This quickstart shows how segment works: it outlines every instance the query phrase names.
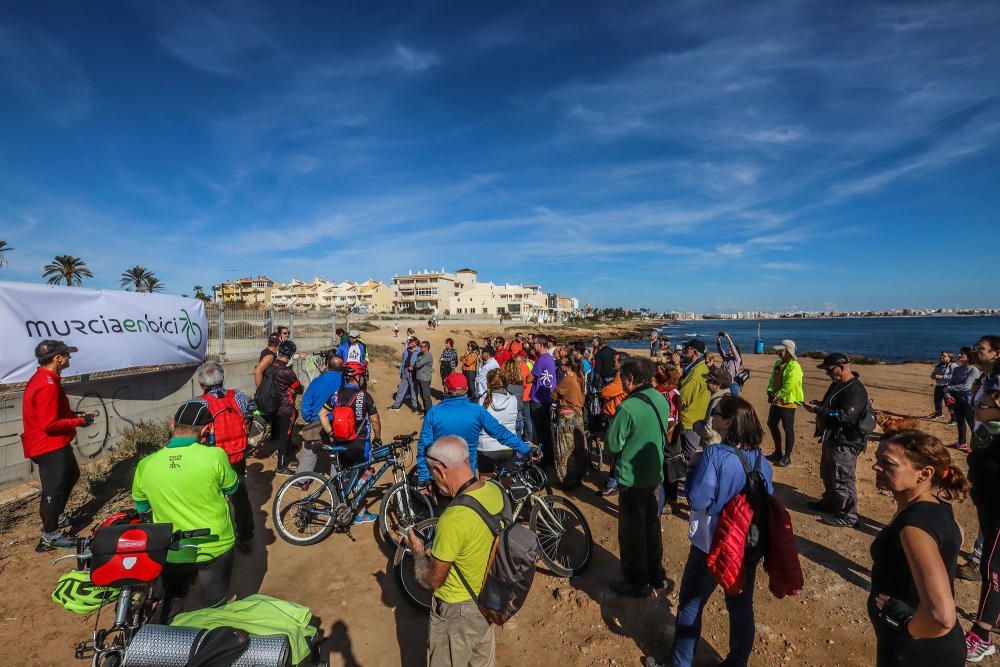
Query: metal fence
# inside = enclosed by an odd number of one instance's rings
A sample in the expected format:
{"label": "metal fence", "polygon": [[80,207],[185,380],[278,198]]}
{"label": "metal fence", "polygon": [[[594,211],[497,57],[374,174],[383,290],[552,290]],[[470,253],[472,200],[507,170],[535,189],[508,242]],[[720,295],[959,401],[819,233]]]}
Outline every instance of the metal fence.
{"label": "metal fence", "polygon": [[207,310],[209,329],[206,357],[211,360],[232,361],[255,358],[265,346],[268,335],[280,326],[288,326],[290,337],[302,351],[329,347],[335,343],[335,331],[338,326],[344,326],[344,315],[329,311],[309,311],[290,309],[248,309],[220,308],[210,304]]}

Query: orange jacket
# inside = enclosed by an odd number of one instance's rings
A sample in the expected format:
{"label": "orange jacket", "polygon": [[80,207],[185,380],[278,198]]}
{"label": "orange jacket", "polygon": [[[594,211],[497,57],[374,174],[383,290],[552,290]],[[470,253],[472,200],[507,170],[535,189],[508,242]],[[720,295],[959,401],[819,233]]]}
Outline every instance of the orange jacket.
{"label": "orange jacket", "polygon": [[602,389],[601,393],[602,409],[602,416],[609,418],[614,416],[618,407],[628,396],[623,387],[620,374],[616,374],[614,380]]}

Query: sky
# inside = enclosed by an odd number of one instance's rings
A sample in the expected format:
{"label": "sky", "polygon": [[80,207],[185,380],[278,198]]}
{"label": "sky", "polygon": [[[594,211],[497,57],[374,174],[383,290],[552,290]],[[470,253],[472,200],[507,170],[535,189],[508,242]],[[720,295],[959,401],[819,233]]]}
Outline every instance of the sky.
{"label": "sky", "polygon": [[1000,3],[988,2],[614,2],[509,3],[45,2],[14,0],[0,16],[0,234],[11,247],[0,280],[41,281],[42,266],[61,253],[82,257],[95,275],[85,286],[117,289],[120,273],[137,264],[154,271],[172,294],[242,275],[387,281],[410,270],[473,267],[484,281],[532,283],[595,305],[705,311],[997,306],[992,281],[982,282],[979,244],[995,242],[1000,195]]}

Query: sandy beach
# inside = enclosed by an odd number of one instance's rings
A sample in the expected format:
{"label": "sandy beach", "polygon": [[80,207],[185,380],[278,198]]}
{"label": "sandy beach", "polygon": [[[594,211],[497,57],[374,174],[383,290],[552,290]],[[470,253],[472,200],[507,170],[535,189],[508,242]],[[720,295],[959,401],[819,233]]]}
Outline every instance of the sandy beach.
{"label": "sandy beach", "polygon": [[[821,491],[812,416],[801,409],[796,418],[797,442],[792,466],[774,471],[776,493],[791,511],[805,576],[805,590],[795,597],[777,601],[767,590],[767,576],[759,572],[755,596],[757,635],[751,665],[869,666],[874,662],[874,636],[865,611],[872,537],[892,518],[892,499],[875,491],[872,470],[874,448],[871,444],[858,465],[859,503],[864,525],[859,529],[835,529],[819,523],[817,514],[806,507]],[[273,491],[281,482],[273,477],[273,458],[248,464],[251,500],[258,509],[258,542],[252,554],[238,555],[233,580],[236,595],[261,592],[307,604],[321,621],[333,665],[421,665],[424,660],[426,617],[412,610],[400,596],[372,525],[359,527],[351,536],[336,534],[313,547],[293,547],[274,536],[269,517]],[[662,654],[670,645],[679,580],[688,549],[686,514],[662,519],[666,566],[674,590],[645,600],[615,598],[607,593],[607,585],[618,577],[616,500],[597,497],[593,488],[606,477],[602,470],[569,496],[584,511],[595,537],[595,555],[588,571],[570,581],[539,573],[526,607],[497,634],[499,665],[635,665],[643,654]],[[61,665],[70,663],[74,644],[90,635],[94,620],[71,615],[48,600],[56,580],[66,567],[50,565],[52,554],[35,555],[36,520],[32,515],[4,530],[2,570],[5,592],[0,604],[0,664]],[[908,415],[928,414],[932,407],[928,364],[857,366],[877,409]],[[419,430],[420,418],[405,408],[395,413],[386,412],[396,385],[401,338],[394,340],[389,322],[363,336],[373,348],[372,391],[383,417],[383,437]],[[718,591],[706,609],[698,664],[714,664],[726,651],[728,617]],[[435,360],[447,336],[463,351],[467,340],[500,333],[498,325],[450,325],[445,321],[433,332],[418,326],[416,335],[431,342]],[[775,357],[748,355],[743,360],[752,373],[744,394],[763,418],[766,414],[765,380]],[[815,360],[803,359],[806,400],[821,398],[828,381]],[[956,580],[956,600],[961,610],[975,609],[979,584]],[[973,506],[968,502],[955,508],[970,545],[975,533]],[[955,442],[954,427],[924,420],[924,428],[950,445]],[[558,330],[560,339],[585,339],[596,330]],[[507,325],[503,336],[533,329]],[[964,455],[952,450],[957,465],[964,466]],[[771,451],[770,437],[765,436],[765,451]],[[435,372],[435,397],[441,384]]]}

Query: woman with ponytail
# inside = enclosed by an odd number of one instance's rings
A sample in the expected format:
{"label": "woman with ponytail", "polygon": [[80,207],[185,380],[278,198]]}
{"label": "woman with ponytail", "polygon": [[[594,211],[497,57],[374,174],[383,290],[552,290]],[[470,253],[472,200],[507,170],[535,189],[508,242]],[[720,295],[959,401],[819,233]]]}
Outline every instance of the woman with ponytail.
{"label": "woman with ponytail", "polygon": [[962,536],[949,502],[965,500],[971,485],[963,473],[952,465],[948,449],[936,438],[921,431],[905,430],[881,441],[876,454],[876,487],[892,493],[897,505],[895,516],[874,540],[871,549],[873,561],[868,611],[877,636],[877,667],[962,667],[966,658],[966,647],[956,613],[953,585]]}

